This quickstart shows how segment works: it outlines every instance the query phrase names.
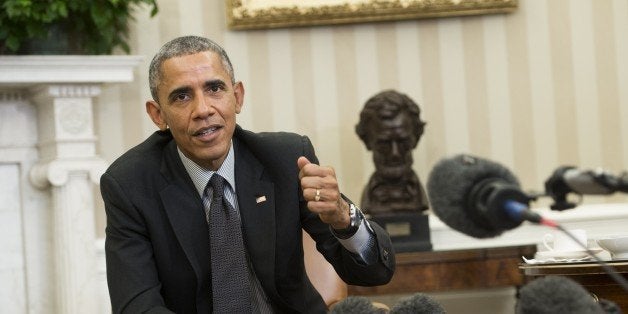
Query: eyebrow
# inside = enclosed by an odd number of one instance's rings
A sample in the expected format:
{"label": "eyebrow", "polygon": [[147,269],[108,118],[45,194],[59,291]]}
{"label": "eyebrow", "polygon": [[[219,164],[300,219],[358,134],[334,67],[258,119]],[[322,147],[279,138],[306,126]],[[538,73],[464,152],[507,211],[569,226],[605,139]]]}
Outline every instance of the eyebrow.
{"label": "eyebrow", "polygon": [[[181,86],[171,91],[168,96],[168,99],[171,100],[177,95],[183,93],[189,93],[192,91],[192,87],[188,86]],[[214,79],[212,80],[204,81],[203,86],[205,88],[218,85],[226,88],[227,85],[225,81],[220,79]]]}
{"label": "eyebrow", "polygon": [[184,93],[188,93],[193,89],[189,86],[182,86],[171,91],[168,96],[168,100],[171,101],[176,95]]}
{"label": "eyebrow", "polygon": [[205,88],[212,86],[219,85],[219,86],[223,86],[226,88],[227,85],[226,82],[220,79],[213,79],[215,80],[211,80],[207,81],[203,84]]}

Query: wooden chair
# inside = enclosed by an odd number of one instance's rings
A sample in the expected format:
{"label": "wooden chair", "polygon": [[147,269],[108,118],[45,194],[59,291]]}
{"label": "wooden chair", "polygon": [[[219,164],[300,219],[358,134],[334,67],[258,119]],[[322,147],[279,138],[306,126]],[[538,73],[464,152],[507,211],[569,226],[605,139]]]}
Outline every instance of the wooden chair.
{"label": "wooden chair", "polygon": [[320,294],[327,305],[328,309],[336,303],[344,299],[348,296],[348,286],[337,274],[334,269],[317,250],[313,239],[308,234],[303,232],[304,258],[306,272],[311,282]]}

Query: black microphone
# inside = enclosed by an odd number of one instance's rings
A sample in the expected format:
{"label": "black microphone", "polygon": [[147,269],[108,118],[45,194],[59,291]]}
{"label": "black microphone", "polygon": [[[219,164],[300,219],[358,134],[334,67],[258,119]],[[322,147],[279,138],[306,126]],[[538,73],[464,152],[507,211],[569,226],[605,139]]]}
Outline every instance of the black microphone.
{"label": "black microphone", "polygon": [[421,293],[417,293],[410,297],[401,300],[393,306],[389,314],[445,314],[446,312],[440,303],[439,303],[427,295]]}
{"label": "black microphone", "polygon": [[[443,222],[453,229],[473,237],[482,238],[494,237],[500,235],[503,231],[512,229],[520,225],[524,220],[559,229],[577,242],[579,241],[562,226],[554,221],[543,217],[528,209],[528,203],[534,199],[520,190],[518,181],[514,175],[506,168],[497,163],[469,155],[459,155],[444,159],[438,162],[430,172],[427,184],[428,197],[433,211]],[[628,281],[617,273],[614,269],[603,261],[581,243],[583,247],[612,278],[628,292]]]}
{"label": "black microphone", "polygon": [[591,294],[583,287],[573,280],[563,276],[546,276],[534,280],[519,289],[515,309],[515,314],[588,314],[607,313]]}
{"label": "black microphone", "polygon": [[573,208],[577,205],[567,200],[567,194],[572,193],[583,195],[608,195],[619,191],[624,192],[628,192],[628,179],[625,173],[621,176],[615,176],[602,169],[590,170],[579,170],[572,166],[563,166],[556,169],[552,174],[545,182],[545,190],[547,195],[551,197],[556,202],[549,207],[554,210],[563,210]]}
{"label": "black microphone", "polygon": [[528,205],[533,198],[521,191],[518,180],[508,169],[497,163],[470,155],[462,154],[440,160],[430,172],[427,184],[428,196],[434,213],[446,224],[452,228],[470,236],[478,238],[485,238],[499,236],[503,231],[512,229],[520,225],[524,220],[553,226],[553,222],[544,219],[539,215],[529,210]]}
{"label": "black microphone", "polygon": [[330,310],[330,314],[380,314],[387,313],[387,310],[380,308],[376,307],[371,300],[366,297],[360,296],[349,296],[341,301],[335,304]]}

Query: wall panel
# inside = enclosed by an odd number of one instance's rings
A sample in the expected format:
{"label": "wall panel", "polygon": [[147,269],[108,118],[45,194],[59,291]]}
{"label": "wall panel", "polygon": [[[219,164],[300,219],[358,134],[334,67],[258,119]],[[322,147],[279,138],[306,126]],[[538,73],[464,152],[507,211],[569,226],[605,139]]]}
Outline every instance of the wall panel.
{"label": "wall panel", "polygon": [[[119,109],[97,111],[102,154],[111,160],[156,129],[144,114],[144,100],[149,97],[146,75],[148,62],[160,45],[174,36],[197,32],[213,38],[225,46],[234,64],[237,78],[243,80],[247,90],[243,112],[237,119],[244,127],[257,131],[278,130],[294,131],[310,136],[323,163],[335,166],[348,195],[358,200],[362,188],[373,171],[371,155],[353,132],[360,110],[368,98],[384,89],[393,88],[407,94],[419,104],[428,127],[415,152],[415,171],[424,182],[432,165],[446,155],[469,152],[503,163],[517,175],[526,189],[541,189],[544,181],[557,166],[568,164],[583,167],[605,167],[617,172],[628,168],[628,92],[622,87],[628,85],[628,38],[622,35],[628,25],[628,5],[623,1],[572,1],[566,0],[520,1],[518,9],[512,14],[459,17],[348,25],[248,31],[229,31],[225,25],[225,4],[221,1],[188,0],[184,1],[163,0],[159,15],[151,19],[143,11],[132,29],[132,51],[146,56],[133,84],[107,91],[105,101],[119,101]],[[591,198],[596,202],[626,200],[621,196],[613,198]],[[106,129],[116,125],[121,131],[107,133]]]}

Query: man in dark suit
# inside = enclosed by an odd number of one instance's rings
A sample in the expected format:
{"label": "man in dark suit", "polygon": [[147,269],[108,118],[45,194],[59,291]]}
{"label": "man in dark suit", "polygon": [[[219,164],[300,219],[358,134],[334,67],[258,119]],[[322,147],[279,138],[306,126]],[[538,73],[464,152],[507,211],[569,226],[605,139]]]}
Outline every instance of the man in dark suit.
{"label": "man in dark suit", "polygon": [[[219,313],[249,312],[254,313],[322,313],[326,311],[325,304],[308,279],[304,268],[302,238],[303,229],[317,242],[317,248],[333,266],[343,280],[353,285],[378,285],[387,283],[393,275],[395,262],[389,236],[381,227],[365,219],[358,208],[341,194],[333,168],[319,166],[312,145],[307,137],[289,133],[251,133],[236,125],[236,116],[242,108],[244,95],[243,83],[235,81],[231,64],[224,50],[209,39],[193,36],[175,38],[165,45],[152,60],[149,72],[149,82],[153,99],[146,103],[147,113],[160,130],[116,160],[101,178],[101,190],[107,215],[106,242],[107,278],[114,313]],[[244,271],[248,276],[230,276],[236,271],[220,274],[222,282],[211,281],[223,267],[235,267],[236,261],[218,259],[219,254],[212,249],[211,224],[216,188],[229,203],[223,206],[236,211],[241,224],[241,241],[233,241],[233,247],[243,246]],[[247,292],[233,295],[223,289],[242,277],[247,277]],[[208,187],[208,181],[218,175],[224,177],[224,187]]]}

